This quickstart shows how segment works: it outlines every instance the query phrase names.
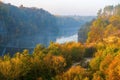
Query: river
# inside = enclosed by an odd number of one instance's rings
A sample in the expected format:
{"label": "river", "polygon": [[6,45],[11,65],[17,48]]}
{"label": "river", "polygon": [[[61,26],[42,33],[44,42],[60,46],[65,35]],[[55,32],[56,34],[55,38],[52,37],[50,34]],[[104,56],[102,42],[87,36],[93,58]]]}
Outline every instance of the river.
{"label": "river", "polygon": [[79,35],[75,34],[74,35],[66,37],[64,37],[64,36],[56,39],[56,42],[61,44],[67,42],[78,42],[78,36]]}

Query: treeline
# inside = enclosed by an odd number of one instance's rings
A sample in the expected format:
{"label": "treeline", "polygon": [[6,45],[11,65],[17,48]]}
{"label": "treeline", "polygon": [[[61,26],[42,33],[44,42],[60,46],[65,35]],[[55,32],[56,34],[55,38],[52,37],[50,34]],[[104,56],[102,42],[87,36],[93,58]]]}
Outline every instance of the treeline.
{"label": "treeline", "polygon": [[[51,43],[48,48],[45,48],[45,47],[41,45],[37,45],[32,54],[30,54],[28,50],[24,50],[22,53],[19,52],[15,54],[15,55],[11,57],[9,54],[5,55],[0,58],[0,79],[5,80],[58,80],[60,79],[65,80],[66,76],[68,80],[68,78],[72,78],[70,79],[73,80],[74,76],[75,76],[79,74],[81,77],[82,75],[81,79],[86,77],[86,70],[83,68],[78,66],[76,67],[72,67],[69,71],[68,69],[74,64],[72,63],[79,62],[79,61],[83,63],[80,64],[84,66],[84,67],[88,65],[83,65],[85,53],[86,52],[91,48],[87,47],[89,48],[85,48],[85,46],[79,43],[78,43],[70,42],[72,43],[67,43],[60,45],[62,44],[55,43]],[[72,75],[67,75],[70,73]],[[75,72],[78,71],[77,73]],[[83,73],[80,72],[82,71]],[[70,77],[72,77],[73,75],[73,78]],[[65,79],[64,77],[65,75]]]}
{"label": "treeline", "polygon": [[107,15],[109,17],[113,15],[120,15],[120,4],[119,4],[115,6],[111,5],[107,6],[103,9],[100,9],[98,12],[98,16],[106,17]]}
{"label": "treeline", "polygon": [[[8,54],[0,57],[0,79],[5,80],[97,80],[119,80],[120,76],[119,73],[120,65],[119,60],[120,62],[120,46],[119,48],[120,43],[103,43],[105,42],[94,43],[84,44],[71,42],[71,43],[60,44],[56,43],[51,43],[49,47],[47,48],[41,45],[37,45],[32,54],[30,54],[28,50],[24,50],[24,51],[20,53],[20,52],[17,53],[12,57]],[[93,56],[92,60],[89,61],[91,62],[84,60],[87,58],[91,58],[89,57]],[[78,62],[80,63],[76,65],[76,62]]]}
{"label": "treeline", "polygon": [[111,6],[106,6],[103,11],[104,12],[98,12],[99,14],[98,13],[98,18],[94,21],[93,22],[90,28],[90,31],[88,33],[88,37],[87,42],[91,42],[89,43],[96,42],[100,42],[109,43],[109,42],[113,43],[117,42],[115,43],[119,42],[120,36],[120,5],[116,5],[115,7]]}
{"label": "treeline", "polygon": [[97,19],[94,20],[90,22],[85,24],[84,27],[80,28],[78,35],[78,40],[81,42],[85,43],[86,41],[89,42],[95,42],[99,41],[97,42],[104,40],[106,40],[107,37],[118,35],[119,37],[120,32],[119,34],[120,24],[120,4],[119,4],[115,6],[109,5],[111,6],[107,6],[103,9],[100,9],[98,12],[98,14]]}
{"label": "treeline", "polygon": [[[94,46],[96,51],[93,55],[93,57],[91,61],[89,63],[89,67],[87,68],[90,73],[89,77],[88,77],[84,80],[119,80],[120,78],[120,74],[119,76],[120,70],[120,62],[119,64],[120,58],[120,26],[120,5],[116,5],[115,7],[111,6],[108,6],[106,7],[102,10],[97,13],[99,13],[97,19],[95,20],[90,24],[85,25],[85,28],[80,30],[80,36],[83,29],[85,31],[83,35],[84,35],[88,34],[86,40],[85,38],[86,42],[85,44],[89,45]],[[80,79],[75,79],[75,78],[72,80],[82,80]],[[87,29],[87,30],[85,29],[86,27]]]}

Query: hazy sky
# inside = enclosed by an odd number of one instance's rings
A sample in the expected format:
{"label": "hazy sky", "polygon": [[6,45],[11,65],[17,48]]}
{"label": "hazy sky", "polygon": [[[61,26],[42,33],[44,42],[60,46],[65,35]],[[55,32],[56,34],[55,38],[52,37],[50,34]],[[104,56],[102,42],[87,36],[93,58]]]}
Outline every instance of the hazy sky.
{"label": "hazy sky", "polygon": [[114,5],[120,3],[120,0],[1,0],[6,3],[10,3],[18,6],[22,4],[27,7],[35,7],[42,8],[48,11],[53,14],[58,15],[96,15],[96,14],[98,10],[98,9],[102,8],[106,5]]}

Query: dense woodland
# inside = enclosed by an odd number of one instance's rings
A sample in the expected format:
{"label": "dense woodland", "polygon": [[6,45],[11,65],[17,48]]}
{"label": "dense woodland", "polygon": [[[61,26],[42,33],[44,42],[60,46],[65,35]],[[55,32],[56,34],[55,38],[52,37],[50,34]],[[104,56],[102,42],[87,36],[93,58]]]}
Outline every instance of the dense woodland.
{"label": "dense woodland", "polygon": [[[5,4],[1,2],[0,3],[0,45],[5,46],[20,48],[31,48],[35,47],[38,43],[45,44],[43,45],[48,46],[50,42],[51,41],[55,42],[56,40],[56,38],[60,37],[64,35],[64,36],[68,36],[70,34],[72,35],[78,32],[75,32],[81,25],[87,21],[91,20],[94,17],[87,17],[86,16],[84,20],[84,17],[79,17],[77,20],[75,17],[69,16],[70,17],[53,15],[52,14],[48,12],[43,9],[39,9],[34,7],[29,8],[25,7],[22,5],[18,7],[14,6],[10,4]],[[75,29],[76,30],[72,30],[73,26]],[[86,18],[87,18],[89,19],[86,20]],[[70,31],[71,30],[73,31]],[[25,43],[27,44],[24,44]]]}
{"label": "dense woodland", "polygon": [[[29,55],[29,50],[27,50],[27,49],[22,52],[18,52],[12,56],[8,54],[0,57],[0,79],[5,80],[120,80],[120,5],[116,5],[115,7],[113,6],[108,6],[103,9],[104,10],[99,10],[97,19],[93,20],[91,23],[87,24],[86,25],[85,29],[81,29],[86,31],[86,33],[82,35],[85,35],[86,37],[82,39],[84,39],[83,43],[77,43],[73,42],[61,44],[51,42],[49,46],[45,47],[41,45],[37,45],[34,49],[33,53]],[[82,34],[81,30],[79,34]]]}
{"label": "dense woodland", "polygon": [[[58,35],[59,30],[58,29],[56,21],[56,19],[53,15],[46,11],[42,9],[32,8],[27,8],[22,5],[19,7],[14,6],[10,4],[5,4],[1,2],[0,5],[0,40],[1,38],[0,44],[2,45],[6,45],[16,47],[31,47],[35,46],[38,42],[42,44],[48,45],[49,39],[49,36],[53,36],[50,40],[55,41],[55,39]],[[24,44],[25,43],[27,44]]]}

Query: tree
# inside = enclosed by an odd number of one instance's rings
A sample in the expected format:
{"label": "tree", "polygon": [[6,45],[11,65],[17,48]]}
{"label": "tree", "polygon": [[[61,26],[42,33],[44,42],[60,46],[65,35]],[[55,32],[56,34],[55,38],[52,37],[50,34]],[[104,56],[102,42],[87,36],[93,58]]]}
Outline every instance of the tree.
{"label": "tree", "polygon": [[102,14],[102,9],[98,10],[97,16],[100,17]]}
{"label": "tree", "polygon": [[79,66],[74,66],[72,67],[67,71],[61,75],[57,75],[55,79],[56,80],[85,80],[83,79],[87,80],[85,79],[89,80],[90,79],[86,78],[88,75],[88,74],[85,69]]}
{"label": "tree", "polygon": [[42,63],[43,65],[41,69],[41,75],[43,79],[48,79],[46,80],[50,79],[49,80],[56,75],[64,71],[64,69],[66,65],[65,59],[61,56],[55,56],[51,54],[47,54],[43,59]]}
{"label": "tree", "polygon": [[118,54],[111,63],[108,68],[108,75],[107,80],[119,80],[120,78],[120,71],[119,73],[120,69],[120,62],[119,64],[120,60],[120,54]]}
{"label": "tree", "polygon": [[109,23],[105,20],[101,18],[98,18],[98,19],[94,21],[90,29],[90,33],[89,31],[88,36],[87,42],[89,43],[90,42],[94,42],[92,43],[97,42],[104,40],[103,39],[103,37],[104,33],[103,33],[105,28],[108,24]]}
{"label": "tree", "polygon": [[110,5],[111,6],[106,6],[104,9],[103,15],[104,14],[105,16],[109,16],[113,15],[113,13],[114,7]]}
{"label": "tree", "polygon": [[120,4],[118,4],[117,6],[116,4],[114,11],[114,15],[120,15]]}
{"label": "tree", "polygon": [[91,80],[104,80],[102,77],[101,73],[102,72],[98,71],[97,72],[93,74],[93,79]]}

